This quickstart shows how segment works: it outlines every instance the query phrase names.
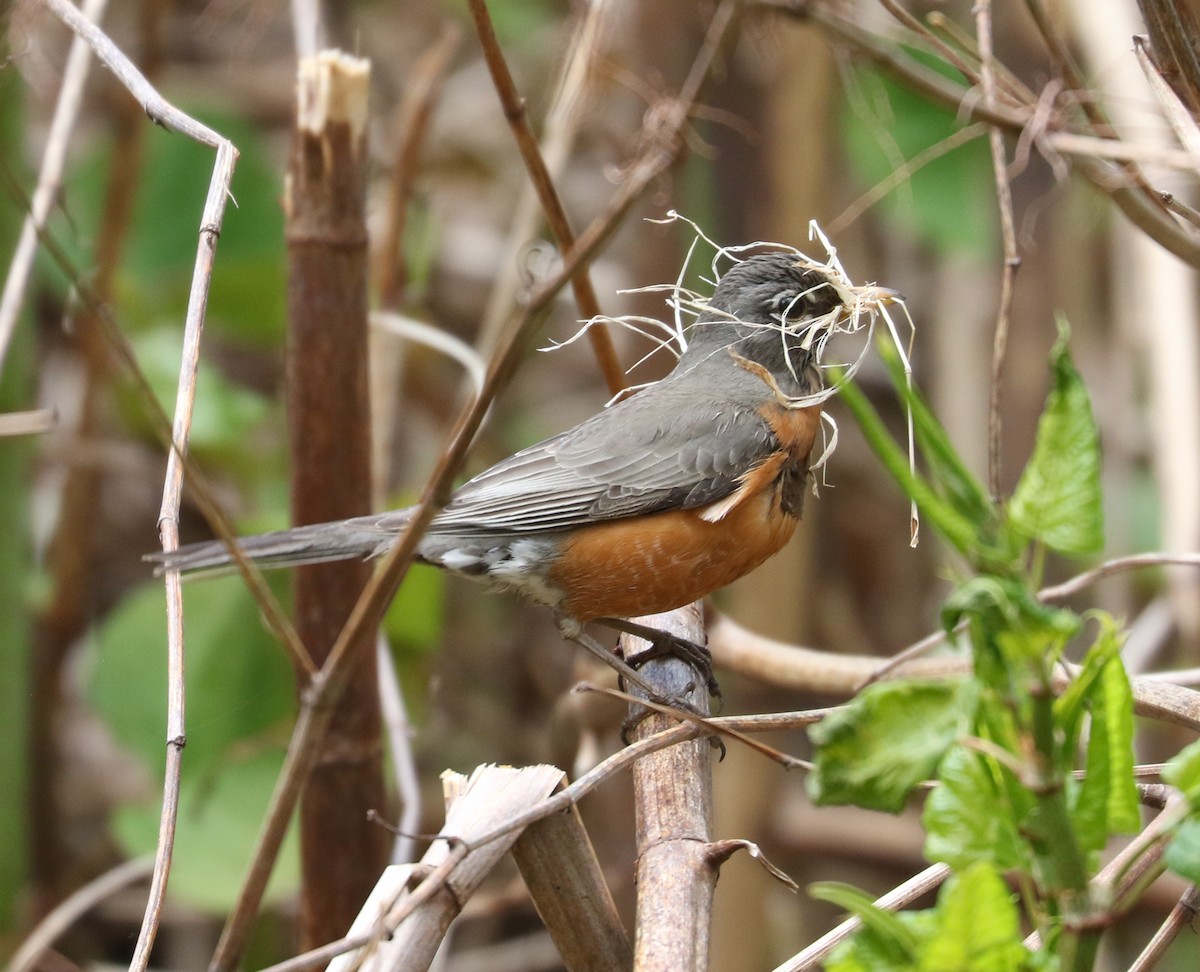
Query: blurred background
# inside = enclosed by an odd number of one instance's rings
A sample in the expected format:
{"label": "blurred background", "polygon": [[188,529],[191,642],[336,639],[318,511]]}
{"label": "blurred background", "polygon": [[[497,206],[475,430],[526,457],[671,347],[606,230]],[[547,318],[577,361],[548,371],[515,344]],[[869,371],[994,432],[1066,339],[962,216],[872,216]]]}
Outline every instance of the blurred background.
{"label": "blurred background", "polygon": [[[0,378],[2,410],[54,408],[59,420],[50,433],[0,441],[0,834],[0,955],[51,905],[118,862],[154,852],[161,788],[166,660],[162,588],[140,557],[154,549],[165,459],[137,397],[58,266],[40,262]],[[791,16],[784,5],[744,3],[692,114],[681,159],[643,195],[592,267],[604,314],[665,315],[663,295],[620,291],[676,280],[694,236],[687,224],[654,222],[676,209],[723,245],[773,239],[824,257],[807,224],[820,222],[852,278],[901,290],[915,325],[914,378],[980,478],[986,481],[989,374],[1003,262],[994,177],[983,128],[900,85],[818,17]],[[1108,555],[1196,547],[1200,534],[1195,279],[1192,269],[1148,239],[1031,127],[1007,140],[1019,258],[1002,397],[1002,492],[1011,490],[1033,443],[1058,316],[1064,317],[1104,435]],[[481,57],[472,21],[458,0],[329,4],[326,41],[370,61],[372,301],[488,351],[516,303],[554,258],[540,219],[519,222],[528,180]],[[232,139],[241,153],[213,277],[192,453],[244,534],[287,525],[287,462],[282,393],[286,295],[282,184],[294,111],[295,47],[291,9],[281,0],[146,0],[110,5],[102,26],[171,101]],[[580,677],[604,680],[540,610],[416,568],[388,615],[387,628],[406,704],[423,797],[422,832],[439,828],[441,770],[549,760],[574,773],[619,746],[620,706],[568,694]],[[188,734],[179,844],[156,967],[202,968],[238,885],[296,713],[291,670],[234,578],[188,586]],[[106,70],[93,69],[50,231],[107,303],[166,407],[173,401],[183,315],[212,159],[210,151],[153,125]],[[907,506],[835,400],[840,439],[794,541],[778,558],[717,597],[717,607],[754,632],[831,652],[888,656],[934,630],[957,565],[931,534],[911,550]],[[677,94],[710,30],[716,3],[504,1],[491,14],[535,128],[559,148],[558,187],[577,230],[602,210],[643,145],[643,120]],[[750,838],[799,883],[835,878],[881,893],[922,867],[917,814],[895,818],[810,806],[800,777],[734,745],[716,771],[716,836]],[[404,505],[418,495],[465,397],[462,369],[444,356],[384,332],[373,335],[376,493],[380,507]],[[3,6],[7,51],[0,73],[0,150],[8,186],[31,192],[71,35],[36,2]],[[834,924],[836,911],[787,890],[742,856],[724,866],[716,898],[713,969],[768,969]],[[1075,0],[1054,5],[1054,29],[1081,62],[1089,88],[1129,141],[1157,144],[1168,135],[1129,44],[1143,29],[1134,0]],[[474,446],[468,473],[585,418],[609,399],[586,341],[528,357]],[[1195,578],[1144,573],[1114,577],[1086,595],[1132,623],[1131,670],[1197,665]],[[503,871],[471,902],[452,937],[447,969],[557,968],[515,872]],[[1050,109],[1062,109],[1063,75],[1024,4],[996,5],[996,57]],[[126,963],[146,895],[138,886],[107,900],[56,946],[79,964]],[[581,807],[623,914],[632,912],[630,792],[618,778]],[[249,961],[260,966],[293,952],[295,853],[281,867]],[[720,672],[726,714],[795,708],[835,701]],[[827,4],[885,45],[908,39],[882,4]],[[859,380],[901,435],[904,420],[878,364],[869,360]],[[587,17],[594,31],[574,103],[560,105],[564,65],[581,67],[575,39]],[[907,3],[919,17],[931,12],[973,37],[971,3]],[[0,199],[0,257],[9,252],[25,208],[18,191]],[[573,336],[581,315],[564,295],[539,344]],[[1194,200],[1194,174],[1147,167],[1150,184]],[[626,366],[650,350],[637,335],[613,331]],[[1195,937],[1182,939],[1165,968],[1196,968]],[[1149,896],[1143,933],[1155,927],[1177,892]],[[184,540],[210,536],[199,512],[185,507]],[[670,365],[658,354],[630,376],[651,381]],[[1158,733],[1143,739],[1145,759],[1178,746]],[[807,743],[799,732],[770,741],[800,755]],[[417,128],[412,110],[424,85],[429,119]],[[1082,565],[1052,562],[1047,580],[1065,579]],[[399,256],[388,262],[384,240],[400,232]],[[1106,959],[1122,969],[1120,941]]]}

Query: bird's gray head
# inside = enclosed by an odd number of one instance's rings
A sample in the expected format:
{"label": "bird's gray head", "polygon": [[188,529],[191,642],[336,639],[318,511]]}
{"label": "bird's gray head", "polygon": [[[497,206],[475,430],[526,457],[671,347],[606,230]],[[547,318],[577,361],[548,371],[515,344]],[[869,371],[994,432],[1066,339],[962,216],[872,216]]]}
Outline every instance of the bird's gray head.
{"label": "bird's gray head", "polygon": [[854,300],[832,271],[791,253],[775,252],[753,256],[733,266],[722,276],[717,287],[688,334],[688,348],[679,364],[685,368],[726,349],[761,365],[777,377],[789,376],[803,387],[803,394],[815,390],[815,376],[810,375],[819,331],[830,330],[851,312],[848,302]]}

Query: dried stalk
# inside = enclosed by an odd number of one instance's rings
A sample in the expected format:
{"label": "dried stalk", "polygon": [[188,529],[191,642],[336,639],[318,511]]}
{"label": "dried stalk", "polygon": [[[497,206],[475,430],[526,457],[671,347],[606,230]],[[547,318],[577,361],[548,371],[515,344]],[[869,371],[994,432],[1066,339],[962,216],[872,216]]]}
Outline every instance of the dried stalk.
{"label": "dried stalk", "polygon": [[[328,51],[300,62],[297,86],[297,114],[285,193],[289,321],[287,360],[293,522],[298,525],[340,520],[368,513],[371,508],[370,445],[367,350],[368,345],[366,191],[368,166],[366,130],[369,65],[356,58]],[[373,631],[362,631],[353,678],[335,708],[315,767],[305,791],[300,814],[301,890],[301,942],[310,948],[342,935],[360,909],[387,860],[387,833],[367,820],[367,811],[384,806],[380,715]],[[367,562],[355,560],[301,567],[295,574],[296,625],[313,659],[323,663],[372,571]],[[297,671],[301,695],[307,687],[307,671]]]}
{"label": "dried stalk", "polygon": [[[608,53],[605,41],[608,27],[620,11],[620,5],[612,0],[596,0],[578,11],[578,25],[564,49],[550,105],[543,120],[539,150],[552,180],[560,174],[572,150],[591,81]],[[526,183],[516,204],[508,231],[501,265],[504,269],[491,289],[482,317],[477,340],[479,348],[488,349],[495,345],[501,326],[505,323],[518,296],[519,280],[519,255],[538,231],[543,215],[539,206],[538,196],[532,185]]]}
{"label": "dried stalk", "polygon": [[[710,852],[712,813],[712,742],[702,737],[644,757],[634,766],[635,824],[637,851],[637,914],[633,968],[639,972],[707,970],[713,897],[719,867]],[[662,697],[674,699],[706,716],[708,708],[706,680],[688,663],[679,658],[667,657],[650,661],[639,670]],[[702,610],[699,604],[669,613],[641,619],[637,622],[702,645],[704,637]],[[630,737],[638,742],[670,727],[674,719],[658,712],[648,712],[634,728]],[[650,646],[627,634],[621,640],[625,656],[630,658]]]}
{"label": "dried stalk", "polygon": [[513,855],[536,908],[569,972],[624,972],[630,968],[632,949],[606,883],[592,844],[576,807],[572,806],[564,813],[548,816],[529,825],[519,836],[512,848]]}
{"label": "dried stalk", "polygon": [[[709,646],[718,667],[783,688],[819,692],[845,697],[852,695],[866,682],[878,679],[881,666],[887,670],[886,679],[899,677],[941,679],[969,675],[971,660],[964,656],[943,656],[916,659],[895,670],[875,656],[836,654],[784,643],[755,634],[722,616],[709,627]],[[1136,714],[1200,732],[1200,692],[1156,678],[1142,677],[1131,678]],[[1062,666],[1064,670],[1055,677],[1055,689],[1065,688],[1076,669],[1071,666]]]}
{"label": "dried stalk", "polygon": [[[989,131],[989,144],[993,167],[1004,255],[1001,289],[994,333],[988,419],[988,479],[993,502],[999,502],[1001,497],[1001,414],[1000,408],[1004,364],[1006,359],[1010,316],[1016,271],[1020,265],[1014,225],[1011,189],[1009,183],[1003,133],[993,126]],[[978,40],[981,60],[980,77],[985,101],[993,103],[997,101],[990,0],[979,0],[975,7]]]}
{"label": "dried stalk", "polygon": [[0,414],[0,438],[45,433],[55,428],[58,423],[58,413],[53,409],[37,409],[26,411]]}
{"label": "dried stalk", "polygon": [[1192,884],[1183,894],[1166,919],[1130,967],[1128,972],[1149,972],[1156,967],[1179,934],[1186,928],[1192,927],[1200,910],[1200,888]]}
{"label": "dried stalk", "polygon": [[[237,154],[231,142],[173,107],[159,96],[147,80],[101,31],[65,0],[43,0],[55,15],[83,38],[132,94],[150,118],[216,150],[216,159],[201,222],[200,239],[184,325],[184,344],[173,427],[159,523],[164,549],[174,549],[178,544],[178,519],[182,489],[183,461],[190,431],[200,340],[216,247]],[[168,623],[168,721],[164,793],[158,843],[149,898],[130,969],[145,970],[158,928],[171,863],[179,796],[179,778],[185,734],[184,715],[182,596],[177,574],[165,579]]]}
{"label": "dried stalk", "polygon": [[[852,917],[836,927],[776,968],[773,972],[806,972],[819,967],[820,963],[841,943],[860,929],[863,922],[857,917]],[[875,900],[874,906],[887,911],[899,910],[940,886],[951,874],[950,866],[943,864],[934,864]]]}
{"label": "dried stalk", "polygon": [[[83,278],[53,238],[42,232],[42,243],[93,318],[112,355],[129,376],[153,432],[168,452],[168,489],[177,491],[186,471],[193,498],[216,533],[229,544],[238,569],[264,615],[267,624],[298,665],[315,670],[289,620],[263,578],[260,570],[248,561],[233,541],[234,531],[207,482],[187,456],[186,449],[176,445],[187,441],[162,409],[129,344],[115,322],[106,301],[89,280]],[[83,36],[153,122],[218,150],[216,167],[201,222],[201,232],[215,247],[238,150],[219,134],[167,103],[108,37],[65,0],[41,0],[75,32]],[[199,337],[209,282],[208,277],[199,277],[202,262],[211,265],[211,252],[206,259],[199,255],[189,295],[181,369],[190,373],[187,388],[194,386]],[[181,384],[176,409],[177,425],[189,430],[193,395]],[[178,504],[169,519],[178,522]]]}
{"label": "dried stalk", "polygon": [[[564,774],[556,766],[542,765],[518,768],[486,765],[476,768],[469,779],[449,772],[442,777],[448,796],[448,810],[443,831],[445,839],[434,841],[416,868],[389,867],[351,927],[351,934],[369,934],[371,943],[357,953],[347,954],[330,963],[329,972],[382,972],[393,969],[420,972],[430,966],[454,917],[519,836],[515,829],[501,839],[479,845],[477,837],[522,810],[547,798],[561,782]],[[437,893],[415,908],[406,906],[409,873],[430,873],[450,860],[455,862]],[[404,909],[405,919],[393,922],[389,917],[399,909]]]}
{"label": "dried stalk", "polygon": [[46,915],[23,941],[6,966],[6,972],[33,972],[44,967],[40,961],[44,953],[53,946],[54,942],[95,906],[132,884],[150,877],[154,867],[154,859],[146,857],[126,861],[94,879],[71,894]]}

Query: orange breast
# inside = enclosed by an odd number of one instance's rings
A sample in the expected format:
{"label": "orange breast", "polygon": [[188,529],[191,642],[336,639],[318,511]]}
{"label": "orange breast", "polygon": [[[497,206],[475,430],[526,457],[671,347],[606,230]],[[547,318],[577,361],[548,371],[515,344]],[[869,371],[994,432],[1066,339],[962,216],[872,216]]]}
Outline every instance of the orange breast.
{"label": "orange breast", "polygon": [[560,608],[579,621],[602,617],[633,617],[671,610],[707,595],[751,571],[775,553],[792,537],[797,519],[781,510],[777,476],[786,457],[782,452],[750,474],[743,483],[738,503],[723,502],[727,510],[721,518],[712,521],[702,518],[705,510],[671,511],[597,524],[575,532],[550,570],[547,580],[566,594]]}

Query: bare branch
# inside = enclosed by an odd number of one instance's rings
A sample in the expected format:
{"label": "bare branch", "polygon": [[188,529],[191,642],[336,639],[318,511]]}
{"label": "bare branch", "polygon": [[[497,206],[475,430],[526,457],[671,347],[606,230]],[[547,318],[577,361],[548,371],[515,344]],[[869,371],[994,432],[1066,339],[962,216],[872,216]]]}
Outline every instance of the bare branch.
{"label": "bare branch", "polygon": [[[988,419],[989,485],[993,501],[998,502],[1001,496],[1001,417],[1000,406],[1003,372],[1006,356],[1010,316],[1016,272],[1020,264],[1017,248],[1003,134],[994,127],[988,132],[1000,219],[1004,256],[1001,289],[994,334]],[[977,30],[981,61],[980,77],[985,101],[995,103],[996,89],[990,0],[979,0],[975,7]]]}
{"label": "bare branch", "polygon": [[[43,160],[30,210],[27,214],[11,261],[0,302],[0,370],[1,374],[34,261],[39,234],[46,223],[60,186],[71,133],[74,128],[91,62],[91,49],[86,40],[78,35],[73,39],[63,74],[63,79],[43,154]],[[85,0],[81,16],[93,22],[102,19],[108,0]]]}

